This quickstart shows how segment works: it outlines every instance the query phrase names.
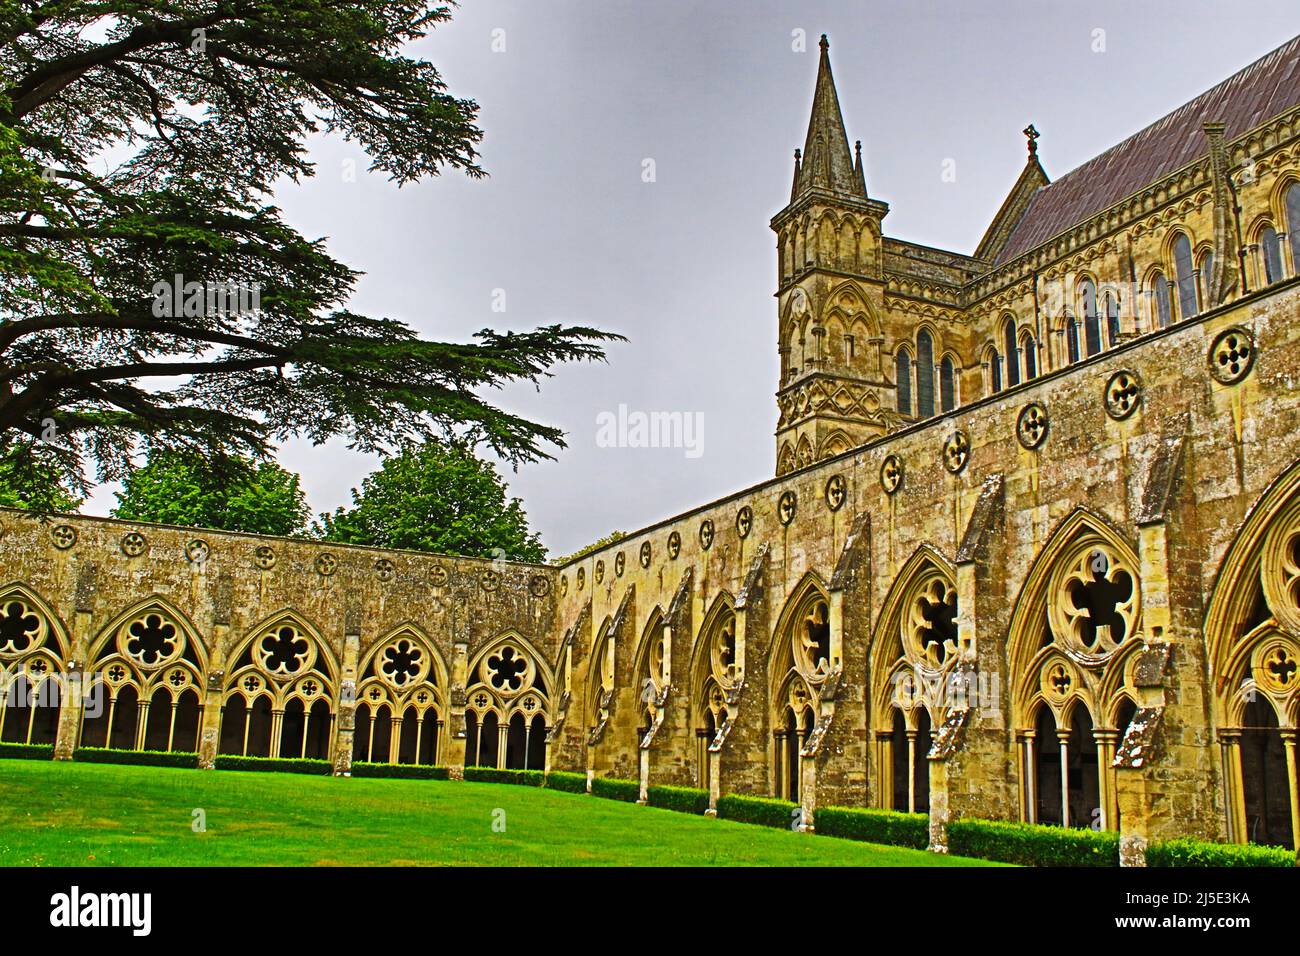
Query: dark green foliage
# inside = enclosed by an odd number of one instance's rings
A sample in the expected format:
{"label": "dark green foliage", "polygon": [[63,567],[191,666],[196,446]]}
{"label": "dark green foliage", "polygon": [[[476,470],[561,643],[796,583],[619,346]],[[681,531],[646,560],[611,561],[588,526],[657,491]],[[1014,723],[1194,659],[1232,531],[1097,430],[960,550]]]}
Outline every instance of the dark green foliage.
{"label": "dark green foliage", "polygon": [[791,829],[796,819],[795,812],[800,805],[789,801],[731,794],[719,797],[716,808],[718,817],[743,822],[778,828]]}
{"label": "dark green foliage", "polygon": [[0,759],[21,759],[52,760],[54,753],[53,745],[41,744],[7,743],[0,743]]}
{"label": "dark green foliage", "polygon": [[78,485],[76,477],[70,477],[64,466],[48,447],[34,442],[19,441],[0,453],[0,506],[47,512],[71,513],[78,510],[83,500],[72,490]]}
{"label": "dark green foliage", "polygon": [[586,793],[586,775],[581,773],[553,771],[546,774],[544,786],[549,789],[573,793]]}
{"label": "dark green foliage", "polygon": [[[274,189],[315,174],[306,143],[316,133],[337,133],[370,156],[372,170],[402,185],[454,170],[479,178],[477,103],[452,96],[433,64],[405,54],[451,15],[449,6],[414,0],[285,0],[274,2],[69,0],[57,3],[3,4],[0,19],[0,454],[29,454],[52,426],[55,438],[45,446],[84,492],[83,462],[94,460],[100,480],[125,478],[139,448],[264,458],[276,442],[297,435],[318,443],[340,435],[365,452],[391,450],[429,437],[456,435],[513,463],[548,457],[547,446],[563,446],[563,432],[495,407],[480,393],[512,382],[539,383],[560,362],[601,358],[607,334],[591,328],[554,325],[521,332],[480,331],[469,343],[428,342],[398,318],[364,316],[347,310],[359,273],[330,257],[326,239],[305,239],[270,202]],[[216,283],[245,291],[233,308],[213,295]]]}
{"label": "dark green foliage", "polygon": [[426,765],[356,762],[352,764],[351,773],[353,777],[445,780],[449,778],[448,768],[444,767]]}
{"label": "dark green foliage", "polygon": [[465,781],[512,784],[539,787],[543,785],[544,773],[540,770],[521,770],[499,769],[480,767],[465,767],[464,776]]}
{"label": "dark green foliage", "polygon": [[657,785],[647,787],[647,803],[651,806],[692,814],[703,814],[708,808],[709,794],[707,790],[667,785]]}
{"label": "dark green foliage", "polygon": [[961,819],[948,824],[948,849],[953,854],[1037,867],[1107,867],[1118,866],[1119,835],[1112,831],[1095,831],[1088,829],[1069,829],[1016,822]]}
{"label": "dark green foliage", "polygon": [[826,807],[816,810],[815,829],[818,834],[845,838],[880,844],[909,847],[924,850],[929,845],[929,820],[927,815],[865,808]]}
{"label": "dark green foliage", "polygon": [[125,477],[113,515],[124,519],[286,537],[304,531],[310,514],[298,476],[271,462],[252,462],[245,459],[227,459],[211,462],[190,454],[151,454],[148,463]]}
{"label": "dark green foliage", "polygon": [[591,792],[594,796],[634,803],[639,799],[640,789],[639,782],[614,778],[598,778],[593,778]]}
{"label": "dark green foliage", "polygon": [[198,753],[189,752],[137,751],[82,747],[75,751],[73,759],[78,762],[101,763],[188,768],[198,768]]}
{"label": "dark green foliage", "polygon": [[322,515],[317,531],[324,539],[343,543],[532,562],[545,560],[545,550],[538,535],[529,532],[527,517],[518,498],[507,498],[507,487],[492,465],[477,458],[469,448],[457,443],[428,442],[416,449],[409,449],[385,460],[381,468],[364,479],[361,490],[352,489],[353,507]]}
{"label": "dark green foliage", "polygon": [[329,761],[310,759],[278,759],[232,755],[218,755],[215,759],[215,767],[219,770],[261,771],[323,775],[333,774],[333,767]]}
{"label": "dark green foliage", "polygon": [[1215,843],[1186,838],[1148,845],[1146,852],[1147,865],[1153,867],[1296,867],[1298,855],[1292,850],[1280,847]]}

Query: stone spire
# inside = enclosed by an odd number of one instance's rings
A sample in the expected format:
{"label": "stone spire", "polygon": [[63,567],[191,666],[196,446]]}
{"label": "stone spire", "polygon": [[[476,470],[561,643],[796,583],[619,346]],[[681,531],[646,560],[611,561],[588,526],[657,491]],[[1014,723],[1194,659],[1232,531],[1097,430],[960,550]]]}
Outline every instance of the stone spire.
{"label": "stone spire", "polygon": [[862,179],[860,162],[855,166],[840,108],[829,61],[829,43],[823,34],[820,41],[820,59],[811,115],[801,163],[797,170],[794,197],[812,187],[860,198],[866,198],[865,184]]}

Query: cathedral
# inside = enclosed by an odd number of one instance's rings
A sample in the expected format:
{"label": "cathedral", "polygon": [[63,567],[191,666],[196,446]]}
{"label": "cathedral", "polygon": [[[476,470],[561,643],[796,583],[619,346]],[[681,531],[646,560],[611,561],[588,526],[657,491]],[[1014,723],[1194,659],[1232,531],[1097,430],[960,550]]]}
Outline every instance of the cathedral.
{"label": "cathedral", "polygon": [[76,760],[79,747],[192,752],[204,768],[222,754],[323,760],[346,776],[355,762],[415,764],[561,770],[708,790],[783,798],[801,806],[804,828],[815,830],[818,806],[867,806],[929,815],[932,849],[943,850],[948,822],[967,816],[1118,831],[1123,861],[1140,864],[1146,844],[1179,836],[1296,847],[1300,838],[1300,176],[1300,36],[1054,182],[1044,170],[1031,124],[1024,167],[974,251],[946,251],[886,235],[887,202],[873,194],[843,120],[823,36],[809,122],[786,206],[775,215],[779,418],[772,479],[645,528],[563,566],[529,565],[69,516],[0,515],[0,741],[51,744],[56,760]]}

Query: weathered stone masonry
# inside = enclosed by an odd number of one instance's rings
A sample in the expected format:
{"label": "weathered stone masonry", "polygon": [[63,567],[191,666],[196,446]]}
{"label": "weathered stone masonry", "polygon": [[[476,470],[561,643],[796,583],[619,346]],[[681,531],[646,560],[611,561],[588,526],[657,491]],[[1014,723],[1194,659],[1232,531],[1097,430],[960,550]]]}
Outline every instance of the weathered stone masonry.
{"label": "weathered stone masonry", "polygon": [[[1300,38],[1110,152],[1154,178],[1117,184],[1092,163],[1048,185],[1031,135],[1029,163],[974,257],[926,249],[880,235],[885,204],[867,199],[860,155],[851,159],[825,49],[790,206],[774,219],[780,259],[778,477],[639,532],[561,568],[531,566],[59,516],[0,514],[0,658],[6,686],[0,740],[52,741],[61,759],[83,746],[197,750],[205,767],[220,753],[326,757],[344,774],[353,759],[556,769],[729,791],[797,800],[812,827],[818,805],[863,805],[930,813],[933,846],[943,848],[947,821],[969,815],[1121,830],[1129,861],[1146,841],[1180,835],[1294,844],[1300,834],[1296,743],[1300,712],[1300,249],[1300,81],[1276,82],[1300,54]],[[1176,277],[1129,300],[1120,287],[1142,271]],[[29,700],[23,688],[57,687],[65,693]],[[1236,102],[1257,87],[1269,90],[1267,104]],[[1054,301],[1044,293],[1049,278],[1068,290]],[[99,682],[99,707],[82,699]]]}

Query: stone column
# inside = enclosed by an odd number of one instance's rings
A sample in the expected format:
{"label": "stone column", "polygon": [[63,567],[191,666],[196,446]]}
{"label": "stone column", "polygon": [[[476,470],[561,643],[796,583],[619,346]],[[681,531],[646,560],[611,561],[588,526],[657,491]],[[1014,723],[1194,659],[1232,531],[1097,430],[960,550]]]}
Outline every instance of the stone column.
{"label": "stone column", "polygon": [[67,662],[63,682],[60,686],[60,705],[54,750],[54,760],[71,760],[79,740],[86,689],[84,671],[80,661],[75,659]]}
{"label": "stone column", "polygon": [[947,834],[947,827],[949,820],[948,780],[948,763],[946,759],[927,759],[929,766],[930,795],[929,818],[929,842],[928,849],[932,852],[943,854],[948,853]]}
{"label": "stone column", "polygon": [[223,693],[225,680],[225,654],[229,629],[228,619],[223,622],[214,623],[205,685],[201,692],[203,705],[199,738],[198,766],[202,769],[213,769],[219,751]]}
{"label": "stone column", "polygon": [[79,569],[74,595],[74,612],[71,629],[71,651],[69,660],[65,662],[65,680],[61,688],[54,754],[55,760],[71,760],[79,742],[84,692],[81,686],[84,680],[84,663],[88,658],[93,631],[93,614],[97,585],[98,565],[92,562],[84,565]]}
{"label": "stone column", "polygon": [[1281,730],[1281,734],[1285,749],[1288,774],[1290,813],[1293,839],[1293,848],[1300,852],[1300,795],[1298,791],[1300,784],[1297,779],[1297,731],[1293,728]]}
{"label": "stone column", "polygon": [[337,717],[332,748],[333,775],[338,776],[351,776],[355,734],[355,716],[357,700],[357,674],[360,640],[357,627],[349,627],[344,639],[342,671],[337,707]]}
{"label": "stone column", "polygon": [[[448,768],[450,780],[463,780],[466,755],[466,682],[468,678],[468,645],[462,641],[454,644],[451,671],[451,685],[448,716],[450,731],[447,736],[446,756],[442,763]],[[549,770],[550,751],[548,747],[547,761]]]}

